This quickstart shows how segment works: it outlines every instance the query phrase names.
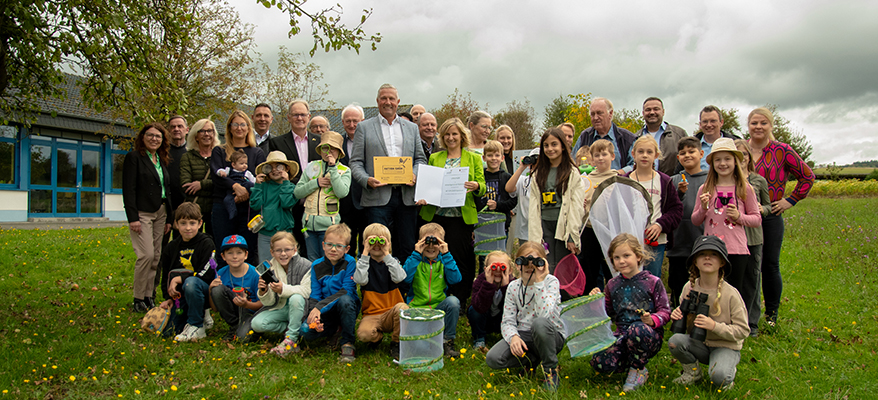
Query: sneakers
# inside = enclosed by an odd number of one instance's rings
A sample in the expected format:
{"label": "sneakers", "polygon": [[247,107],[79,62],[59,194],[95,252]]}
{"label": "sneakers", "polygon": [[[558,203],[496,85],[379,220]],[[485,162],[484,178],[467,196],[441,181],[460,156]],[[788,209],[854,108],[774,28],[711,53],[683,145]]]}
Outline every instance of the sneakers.
{"label": "sneakers", "polygon": [[270,353],[275,354],[284,359],[286,356],[300,352],[300,349],[297,345],[295,341],[288,337],[275,347],[270,350]]}
{"label": "sneakers", "polygon": [[398,361],[400,357],[400,343],[398,342],[391,342],[390,351],[390,355],[393,360],[397,360]]}
{"label": "sneakers", "polygon": [[460,353],[456,348],[454,341],[454,339],[449,339],[445,341],[443,346],[444,350],[444,355],[448,357],[459,357]]}
{"label": "sneakers", "polygon": [[731,382],[727,384],[722,386],[720,389],[722,391],[728,391],[734,388],[734,382]]}
{"label": "sneakers", "polygon": [[134,298],[133,302],[132,311],[136,313],[146,313],[150,309],[145,301],[146,300]]}
{"label": "sneakers", "polygon": [[210,309],[206,309],[204,313],[203,326],[205,330],[210,330],[214,325],[214,321],[211,315],[210,314]]}
{"label": "sneakers", "polygon": [[355,361],[355,346],[350,343],[346,343],[341,346],[341,354],[340,361],[349,363]]}
{"label": "sneakers", "polygon": [[543,368],[544,377],[543,386],[545,390],[553,392],[556,391],[560,383],[557,368]]}
{"label": "sneakers", "polygon": [[702,379],[702,372],[699,362],[689,364],[682,364],[683,370],[682,375],[672,381],[677,384],[687,385],[692,384]]}
{"label": "sneakers", "polygon": [[644,367],[643,369],[639,369],[630,368],[626,381],[622,388],[623,392],[628,392],[633,391],[637,389],[645,384],[648,378],[648,370]]}
{"label": "sneakers", "polygon": [[178,342],[185,342],[196,341],[206,337],[206,333],[204,327],[196,327],[190,324],[186,324],[183,330],[179,335],[175,336],[174,340]]}
{"label": "sneakers", "polygon": [[486,346],[485,340],[483,339],[478,339],[474,342],[473,349],[474,350],[479,351],[483,353],[487,353],[488,349]]}

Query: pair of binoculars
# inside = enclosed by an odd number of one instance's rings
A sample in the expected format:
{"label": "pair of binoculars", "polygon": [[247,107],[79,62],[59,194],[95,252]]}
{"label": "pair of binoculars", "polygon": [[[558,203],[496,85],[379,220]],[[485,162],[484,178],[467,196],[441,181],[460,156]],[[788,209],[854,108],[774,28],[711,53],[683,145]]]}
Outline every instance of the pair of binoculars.
{"label": "pair of binoculars", "polygon": [[536,267],[542,267],[546,265],[546,261],[542,258],[536,257],[530,255],[526,257],[519,257],[515,259],[515,264],[521,266],[530,264]]}
{"label": "pair of binoculars", "polygon": [[504,272],[507,270],[507,266],[505,264],[501,263],[492,263],[489,268],[492,272],[501,271],[499,272]]}
{"label": "pair of binoculars", "polygon": [[438,238],[434,236],[430,235],[432,236],[426,236],[424,240],[424,244],[427,245],[439,245],[440,243]]}
{"label": "pair of binoculars", "polygon": [[526,165],[531,165],[535,164],[538,158],[538,154],[532,154],[534,155],[529,155],[521,158],[521,164]]}
{"label": "pair of binoculars", "polygon": [[716,204],[716,208],[720,208],[723,206],[727,206],[734,196],[734,192],[717,192]]}
{"label": "pair of binoculars", "polygon": [[557,204],[556,192],[543,192],[541,193],[542,197],[542,203],[545,204]]}
{"label": "pair of binoculars", "polygon": [[372,245],[378,244],[382,245],[386,244],[386,239],[382,237],[373,237],[369,239],[369,244]]}
{"label": "pair of binoculars", "polygon": [[[671,329],[673,333],[681,333],[685,334],[687,329],[687,319],[690,314],[708,316],[710,307],[707,303],[708,298],[708,294],[695,291],[690,291],[686,299],[683,300],[680,306],[683,317],[673,323]],[[706,329],[693,326],[692,330],[689,335],[692,340],[703,341],[706,339]]]}

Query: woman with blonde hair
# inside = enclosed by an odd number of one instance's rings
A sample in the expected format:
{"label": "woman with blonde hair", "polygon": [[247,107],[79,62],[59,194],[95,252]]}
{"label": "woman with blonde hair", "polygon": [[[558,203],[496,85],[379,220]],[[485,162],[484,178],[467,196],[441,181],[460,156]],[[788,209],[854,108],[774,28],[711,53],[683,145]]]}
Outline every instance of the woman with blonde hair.
{"label": "woman with blonde hair", "polygon": [[[789,144],[776,141],[772,132],[774,117],[769,109],[762,107],[752,110],[748,117],[749,142],[756,172],[765,178],[768,184],[769,195],[771,202],[771,212],[762,219],[763,237],[762,286],[766,310],[766,320],[771,327],[776,325],[782,290],[782,279],[779,268],[779,259],[783,241],[784,225],[781,214],[805,198],[814,184],[815,176],[811,169]],[[786,184],[790,178],[799,181],[790,196],[784,197]]]}
{"label": "woman with blonde hair", "polygon": [[510,173],[514,172],[513,153],[516,149],[516,145],[515,134],[510,126],[504,124],[497,128],[495,135],[497,140],[503,145],[503,154],[504,159],[501,165],[503,170]]}
{"label": "woman with blonde hair", "polygon": [[213,149],[221,144],[214,123],[209,119],[200,119],[191,126],[187,139],[187,151],[181,158],[180,163],[181,183],[186,202],[193,202],[200,206],[205,233],[213,236],[211,212],[213,207],[213,183],[209,175],[211,157]]}
{"label": "woman with blonde hair", "polygon": [[[239,150],[243,151],[247,157],[247,171],[257,176],[256,166],[266,161],[266,156],[256,144],[252,122],[247,114],[240,110],[235,110],[229,117],[226,124],[225,145],[213,147],[210,163],[210,178],[213,184],[213,203],[212,216],[214,239],[216,243],[216,248],[220,248],[223,238],[235,234],[243,236],[248,243],[257,243],[257,236],[247,228],[247,224],[256,214],[252,212],[249,206],[250,191],[239,183],[235,182],[227,176],[218,176],[217,171],[221,169],[232,167],[231,154]],[[237,208],[237,214],[231,219],[222,199],[230,190],[234,191]],[[254,246],[249,252],[247,262],[253,265],[258,264],[259,256]],[[226,263],[219,257],[217,261],[221,266]]]}

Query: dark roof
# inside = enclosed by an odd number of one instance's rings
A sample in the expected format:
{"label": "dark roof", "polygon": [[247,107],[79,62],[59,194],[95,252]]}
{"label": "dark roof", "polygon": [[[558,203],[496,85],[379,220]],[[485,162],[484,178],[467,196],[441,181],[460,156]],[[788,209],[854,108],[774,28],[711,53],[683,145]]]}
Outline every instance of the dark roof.
{"label": "dark roof", "polygon": [[63,97],[46,99],[39,102],[41,112],[37,117],[34,125],[85,132],[109,134],[120,136],[134,136],[136,132],[125,125],[124,121],[118,119],[114,121],[109,111],[99,113],[85,105],[82,99],[79,82],[83,78],[70,74],[65,74],[62,85]]}
{"label": "dark roof", "polygon": [[[341,133],[343,132],[343,127],[341,115],[343,108],[333,109],[317,110],[311,111],[312,118],[316,116],[322,116],[328,119],[332,130]],[[371,107],[363,107],[364,111],[364,119],[368,119],[380,115],[377,106],[373,106]],[[400,105],[398,108],[398,112],[409,111],[413,105]]]}

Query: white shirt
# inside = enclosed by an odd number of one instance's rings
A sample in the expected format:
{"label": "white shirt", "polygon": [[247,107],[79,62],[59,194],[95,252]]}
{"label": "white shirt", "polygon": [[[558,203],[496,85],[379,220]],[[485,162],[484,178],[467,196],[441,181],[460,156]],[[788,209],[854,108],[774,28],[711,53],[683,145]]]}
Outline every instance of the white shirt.
{"label": "white shirt", "polygon": [[379,116],[379,119],[386,148],[387,155],[393,157],[399,157],[403,155],[403,134],[400,119],[397,115],[392,122],[388,122],[383,116]]}
{"label": "white shirt", "polygon": [[261,145],[264,141],[268,140],[270,136],[270,131],[266,131],[265,135],[261,136],[254,129],[254,134],[257,145]]}

